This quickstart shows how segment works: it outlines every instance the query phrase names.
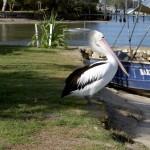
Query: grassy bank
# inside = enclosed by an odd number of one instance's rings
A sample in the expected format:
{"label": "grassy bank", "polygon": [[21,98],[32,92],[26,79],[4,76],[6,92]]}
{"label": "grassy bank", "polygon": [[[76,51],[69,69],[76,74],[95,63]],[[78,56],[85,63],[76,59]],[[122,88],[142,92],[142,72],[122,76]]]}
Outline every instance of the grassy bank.
{"label": "grassy bank", "polygon": [[[67,146],[64,144],[74,141],[71,146],[70,144],[71,149],[94,150],[107,149],[122,150],[127,149],[124,144],[116,138],[116,139],[112,136],[112,132],[104,129],[104,122],[107,117],[107,113],[105,109],[105,105],[101,103],[96,108],[87,106],[85,101],[81,98],[76,97],[68,97],[64,99],[60,99],[61,92],[63,88],[65,79],[70,72],[82,64],[78,57],[72,55],[66,50],[34,48],[6,46],[0,46],[0,149],[4,149],[9,147],[13,148],[20,144],[21,146],[32,143],[36,148],[36,144],[38,144],[38,135],[46,133],[46,138],[53,143],[57,142],[62,142],[61,146]],[[42,139],[39,139],[41,142],[42,147]]]}

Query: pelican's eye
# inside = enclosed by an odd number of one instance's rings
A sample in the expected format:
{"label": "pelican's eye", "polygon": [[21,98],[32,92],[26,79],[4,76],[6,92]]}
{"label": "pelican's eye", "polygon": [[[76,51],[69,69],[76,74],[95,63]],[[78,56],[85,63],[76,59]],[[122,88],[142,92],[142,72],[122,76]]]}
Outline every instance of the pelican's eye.
{"label": "pelican's eye", "polygon": [[104,37],[103,35],[102,39],[106,38]]}

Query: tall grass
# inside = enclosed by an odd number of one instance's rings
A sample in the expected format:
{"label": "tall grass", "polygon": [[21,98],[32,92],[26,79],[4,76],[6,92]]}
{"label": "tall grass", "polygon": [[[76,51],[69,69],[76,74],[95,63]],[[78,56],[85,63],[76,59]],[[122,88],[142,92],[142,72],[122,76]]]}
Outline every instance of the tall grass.
{"label": "tall grass", "polygon": [[[46,14],[45,13],[43,17],[43,21],[40,21],[42,22],[38,25],[39,33],[38,38],[40,42],[40,45],[38,46],[48,48],[49,46],[50,29],[50,24],[52,24],[52,39],[51,43],[52,41],[51,47],[55,48],[56,47],[62,47],[66,48],[67,46],[67,41],[64,34],[64,31],[68,30],[67,29],[65,25],[63,25],[56,23],[57,13],[53,10],[52,9],[50,17]],[[29,41],[29,45],[30,45],[34,46],[36,42],[37,38],[36,40],[36,35],[34,34],[30,42]]]}

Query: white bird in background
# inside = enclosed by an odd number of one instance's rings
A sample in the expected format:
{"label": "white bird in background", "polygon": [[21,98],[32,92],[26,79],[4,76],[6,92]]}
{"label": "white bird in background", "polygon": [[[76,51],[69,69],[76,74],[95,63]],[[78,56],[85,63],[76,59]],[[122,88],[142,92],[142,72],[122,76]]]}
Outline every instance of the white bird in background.
{"label": "white bird in background", "polygon": [[62,93],[61,97],[67,96],[68,95],[85,97],[85,98],[88,102],[88,104],[91,104],[90,97],[91,97],[100,90],[108,84],[113,78],[117,71],[119,65],[125,74],[128,75],[128,74],[122,64],[117,57],[113,51],[107,43],[104,38],[103,34],[99,32],[94,30],[89,33],[89,44],[92,50],[97,53],[101,53],[105,55],[106,55],[107,60],[103,61],[99,61],[90,65],[80,68],[71,73],[66,80],[66,84]]}

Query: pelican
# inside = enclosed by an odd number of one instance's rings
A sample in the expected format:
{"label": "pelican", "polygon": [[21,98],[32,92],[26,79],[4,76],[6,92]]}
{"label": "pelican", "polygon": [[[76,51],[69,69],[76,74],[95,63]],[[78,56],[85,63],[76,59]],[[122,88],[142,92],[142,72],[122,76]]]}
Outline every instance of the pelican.
{"label": "pelican", "polygon": [[102,33],[95,30],[94,30],[90,32],[88,38],[89,44],[91,48],[94,52],[101,53],[102,53],[105,55],[106,55],[107,60],[103,61],[99,61],[87,66],[77,69],[69,75],[67,79],[66,80],[66,84],[64,88],[62,93],[61,98],[68,95],[76,96],[80,96],[85,98],[87,100],[88,104],[92,104],[91,100],[89,99],[92,97],[99,91],[109,83],[113,78],[117,71],[119,65],[120,67],[126,75],[128,75],[127,71],[125,69],[122,64],[117,57],[113,51],[107,43]]}

